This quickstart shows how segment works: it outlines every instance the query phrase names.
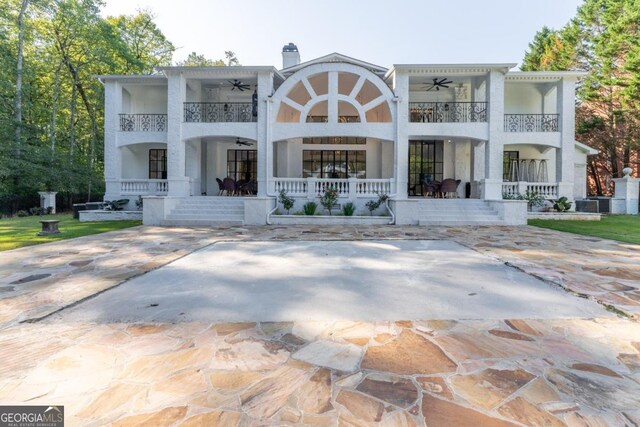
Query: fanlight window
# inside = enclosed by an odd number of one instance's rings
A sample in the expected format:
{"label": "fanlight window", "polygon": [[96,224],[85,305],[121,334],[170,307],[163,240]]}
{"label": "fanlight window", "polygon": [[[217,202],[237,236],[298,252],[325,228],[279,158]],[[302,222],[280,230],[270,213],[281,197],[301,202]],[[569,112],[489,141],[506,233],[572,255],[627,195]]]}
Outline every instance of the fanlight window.
{"label": "fanlight window", "polygon": [[332,114],[333,122],[346,123],[368,122],[387,123],[393,120],[388,98],[378,86],[367,77],[355,73],[347,72],[328,71],[301,78],[289,91],[284,99],[280,103],[276,119],[279,123],[328,123]]}

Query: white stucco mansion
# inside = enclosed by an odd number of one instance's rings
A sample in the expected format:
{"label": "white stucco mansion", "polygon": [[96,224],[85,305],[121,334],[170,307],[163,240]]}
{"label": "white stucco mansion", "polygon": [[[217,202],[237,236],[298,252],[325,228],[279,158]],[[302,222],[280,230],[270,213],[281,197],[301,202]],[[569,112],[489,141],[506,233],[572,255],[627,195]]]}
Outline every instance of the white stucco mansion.
{"label": "white stucco mansion", "polygon": [[[157,76],[99,76],[105,87],[105,156],[106,200],[129,198],[132,208],[139,195],[144,199],[144,223],[160,225],[203,225],[224,222],[263,224],[273,221],[277,192],[282,189],[297,199],[293,211],[300,211],[307,200],[314,200],[327,185],[340,191],[339,203],[353,202],[362,216],[365,203],[383,193],[390,195],[391,220],[398,224],[448,223],[490,223],[521,224],[526,222],[526,203],[503,199],[503,195],[536,191],[551,200],[563,196],[573,200],[586,196],[586,156],[597,151],[575,141],[575,84],[580,72],[511,72],[517,64],[395,64],[389,69],[336,53],[301,63],[297,47],[290,43],[283,48],[283,69],[267,66],[197,67],[161,67]],[[448,178],[460,182],[446,198],[425,197],[425,182],[442,182]]]}

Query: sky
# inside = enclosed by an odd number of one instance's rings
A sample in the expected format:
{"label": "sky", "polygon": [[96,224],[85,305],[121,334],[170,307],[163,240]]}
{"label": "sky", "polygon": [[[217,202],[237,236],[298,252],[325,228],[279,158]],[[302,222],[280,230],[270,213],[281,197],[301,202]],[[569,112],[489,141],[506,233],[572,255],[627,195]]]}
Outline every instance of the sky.
{"label": "sky", "polygon": [[154,14],[156,23],[165,35],[177,48],[173,61],[183,60],[192,50],[211,59],[221,59],[227,50],[234,51],[242,65],[271,65],[282,68],[281,50],[284,45],[293,41],[298,47],[303,62],[334,52],[386,67],[396,64],[431,63],[520,63],[530,41],[542,26],[560,29],[573,17],[581,0],[320,0],[313,2],[302,0],[246,0],[242,1],[214,0],[104,0],[106,4],[102,12],[104,16],[133,14],[140,9],[148,9]]}

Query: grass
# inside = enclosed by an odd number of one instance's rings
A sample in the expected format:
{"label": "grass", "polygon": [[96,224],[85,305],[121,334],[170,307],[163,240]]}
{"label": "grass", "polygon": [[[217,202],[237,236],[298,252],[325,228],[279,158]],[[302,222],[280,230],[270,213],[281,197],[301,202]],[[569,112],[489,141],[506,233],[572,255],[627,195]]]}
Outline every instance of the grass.
{"label": "grass", "polygon": [[602,217],[601,221],[582,221],[560,220],[545,220],[533,219],[528,221],[529,225],[577,234],[614,240],[631,243],[640,244],[640,216],[636,215],[611,215]]}
{"label": "grass", "polygon": [[[102,233],[131,227],[141,225],[141,221],[132,221],[134,220],[120,221],[80,222],[73,218],[71,214],[59,214],[53,215],[6,218],[0,219],[0,251],[8,250],[17,248],[84,236]],[[37,232],[41,231],[41,225],[39,221],[44,219],[51,220],[55,219],[60,220],[59,227],[61,233],[53,236],[37,236]]]}

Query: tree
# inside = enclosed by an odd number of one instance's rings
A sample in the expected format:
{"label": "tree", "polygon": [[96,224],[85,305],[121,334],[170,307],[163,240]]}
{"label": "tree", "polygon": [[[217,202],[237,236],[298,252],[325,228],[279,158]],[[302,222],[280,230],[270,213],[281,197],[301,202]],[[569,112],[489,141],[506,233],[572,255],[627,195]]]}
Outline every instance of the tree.
{"label": "tree", "polygon": [[94,76],[100,74],[149,73],[158,65],[170,65],[174,48],[154,23],[152,15],[146,11],[130,16],[105,18],[100,17],[101,0],[6,0],[0,8],[0,212],[5,213],[34,206],[38,201],[37,191],[53,189],[68,197],[67,203],[79,198],[81,190],[85,195],[83,199],[98,197],[103,189],[103,88]]}
{"label": "tree", "polygon": [[613,177],[620,177],[623,166],[639,165],[640,107],[640,19],[640,2],[633,0],[587,0],[578,8],[576,17],[559,31],[544,28],[536,34],[523,61],[523,70],[581,70],[589,73],[579,85],[576,130],[578,138],[600,150],[600,154],[589,158],[589,174],[593,191],[601,194],[607,191],[606,182]]}
{"label": "tree", "polygon": [[214,60],[207,59],[204,55],[191,52],[184,61],[180,61],[175,64],[178,66],[191,66],[196,67],[219,66],[235,66],[240,65],[239,61],[233,51],[225,51],[225,60],[222,59]]}

